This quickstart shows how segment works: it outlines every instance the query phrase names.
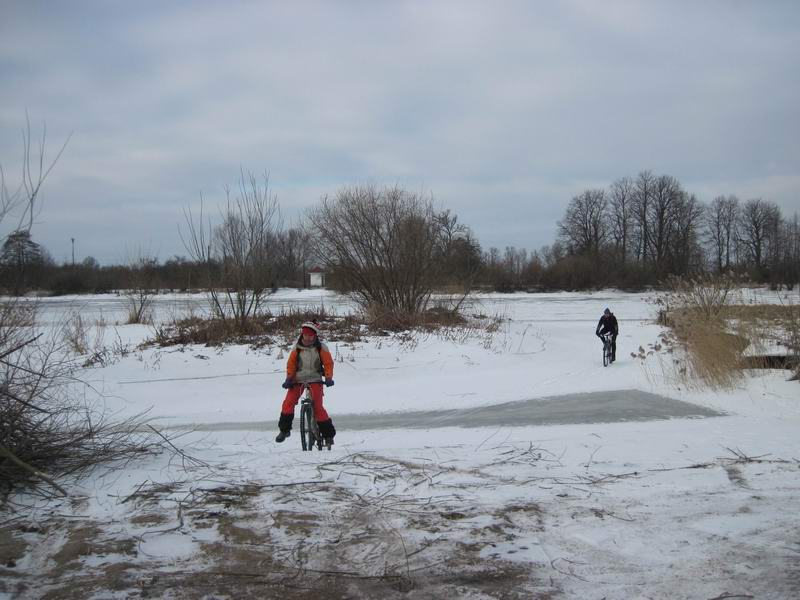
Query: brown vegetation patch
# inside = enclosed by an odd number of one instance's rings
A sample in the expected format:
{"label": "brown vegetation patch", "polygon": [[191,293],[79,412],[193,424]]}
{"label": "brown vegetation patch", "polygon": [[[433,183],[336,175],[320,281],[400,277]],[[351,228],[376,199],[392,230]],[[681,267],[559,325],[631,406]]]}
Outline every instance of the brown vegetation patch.
{"label": "brown vegetation patch", "polygon": [[139,526],[154,526],[163,524],[170,520],[172,520],[165,515],[160,513],[149,513],[135,516],[130,519],[131,524]]}
{"label": "brown vegetation patch", "polygon": [[132,539],[105,539],[103,530],[97,525],[91,524],[68,530],[68,539],[52,557],[57,565],[55,571],[63,573],[71,563],[79,560],[83,557],[93,555],[108,555],[113,554],[136,555],[136,542]]}
{"label": "brown vegetation patch", "polygon": [[163,347],[176,345],[201,344],[208,346],[217,346],[225,344],[248,344],[255,348],[292,343],[298,338],[300,323],[314,320],[318,321],[323,332],[324,340],[351,342],[361,340],[363,323],[353,316],[340,317],[328,314],[323,306],[305,309],[291,309],[278,314],[264,313],[242,321],[236,321],[229,319],[193,317],[176,320],[157,329],[155,338],[147,343]]}
{"label": "brown vegetation patch", "polygon": [[441,306],[435,306],[416,314],[387,311],[374,306],[362,314],[352,314],[341,316],[328,314],[323,306],[303,309],[290,309],[277,314],[264,313],[239,322],[229,319],[192,317],[173,321],[157,328],[155,337],[145,344],[163,347],[193,344],[216,346],[227,344],[246,344],[258,349],[274,345],[284,346],[294,343],[298,337],[300,324],[309,321],[318,321],[325,341],[351,343],[361,342],[366,335],[386,336],[398,332],[432,332],[447,328],[455,329],[467,326],[467,320],[457,309]]}
{"label": "brown vegetation patch", "polygon": [[[695,382],[703,383],[712,388],[726,389],[735,385],[743,376],[742,371],[745,365],[742,353],[749,343],[747,339],[727,332],[725,322],[719,318],[707,319],[698,317],[698,314],[690,310],[670,312],[668,321],[672,329],[671,334],[662,335],[663,346],[670,354],[677,345],[685,350],[683,355],[673,354],[673,364],[678,374],[686,383]],[[662,346],[656,346],[655,350],[660,350]]]}
{"label": "brown vegetation patch", "polygon": [[270,537],[251,528],[242,526],[240,519],[228,516],[219,519],[218,531],[228,543],[250,546],[269,546],[270,541]]}
{"label": "brown vegetation patch", "polygon": [[12,568],[16,566],[16,562],[23,557],[29,547],[29,543],[23,539],[19,528],[7,527],[2,527],[0,530],[0,567]]}

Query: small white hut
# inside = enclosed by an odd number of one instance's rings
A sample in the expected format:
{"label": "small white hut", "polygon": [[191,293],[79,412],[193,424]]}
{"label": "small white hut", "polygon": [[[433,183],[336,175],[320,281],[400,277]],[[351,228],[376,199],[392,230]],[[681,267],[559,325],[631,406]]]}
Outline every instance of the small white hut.
{"label": "small white hut", "polygon": [[315,266],[309,270],[308,277],[309,287],[313,288],[316,287],[325,287],[325,274],[321,267]]}

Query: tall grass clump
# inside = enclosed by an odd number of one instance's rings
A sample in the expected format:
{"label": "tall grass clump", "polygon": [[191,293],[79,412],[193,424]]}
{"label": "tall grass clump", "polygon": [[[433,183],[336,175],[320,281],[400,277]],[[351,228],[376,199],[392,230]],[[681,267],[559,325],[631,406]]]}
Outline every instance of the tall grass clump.
{"label": "tall grass clump", "polygon": [[671,329],[662,338],[672,357],[671,365],[685,384],[724,389],[732,387],[742,379],[747,369],[760,368],[787,368],[792,370],[794,379],[800,379],[800,304],[783,299],[780,303],[745,303],[740,296],[740,285],[734,278],[705,276],[691,279],[671,278],[666,283],[667,291],[656,301],[660,306],[658,321]]}
{"label": "tall grass clump", "polygon": [[716,389],[726,389],[732,387],[742,379],[744,365],[743,352],[749,343],[748,339],[729,330],[725,319],[724,311],[736,294],[737,285],[735,279],[728,277],[704,276],[686,279],[673,277],[666,282],[667,291],[660,299],[659,322],[671,328],[671,332],[663,338],[666,345],[672,347],[673,360],[672,364],[681,380],[687,385],[707,386]]}

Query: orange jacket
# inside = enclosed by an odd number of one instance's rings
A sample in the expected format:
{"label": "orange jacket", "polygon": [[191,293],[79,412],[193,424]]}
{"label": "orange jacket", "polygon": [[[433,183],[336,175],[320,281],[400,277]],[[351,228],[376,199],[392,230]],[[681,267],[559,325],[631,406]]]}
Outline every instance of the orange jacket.
{"label": "orange jacket", "polygon": [[319,341],[312,346],[308,347],[304,346],[298,341],[290,352],[287,362],[286,370],[287,378],[299,383],[322,381],[323,376],[328,379],[333,377],[334,362],[331,353],[325,344]]}

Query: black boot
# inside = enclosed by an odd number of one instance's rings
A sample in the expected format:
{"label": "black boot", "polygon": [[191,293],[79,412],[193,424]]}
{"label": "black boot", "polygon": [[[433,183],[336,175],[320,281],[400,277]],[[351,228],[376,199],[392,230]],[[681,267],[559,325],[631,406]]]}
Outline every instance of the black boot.
{"label": "black boot", "polygon": [[326,445],[330,446],[333,444],[333,440],[336,434],[336,431],[331,419],[326,420],[318,422],[319,430],[321,435],[325,441]]}
{"label": "black boot", "polygon": [[290,436],[294,414],[287,414],[281,413],[278,424],[280,432],[276,438],[275,441],[279,443],[283,442],[286,438]]}

